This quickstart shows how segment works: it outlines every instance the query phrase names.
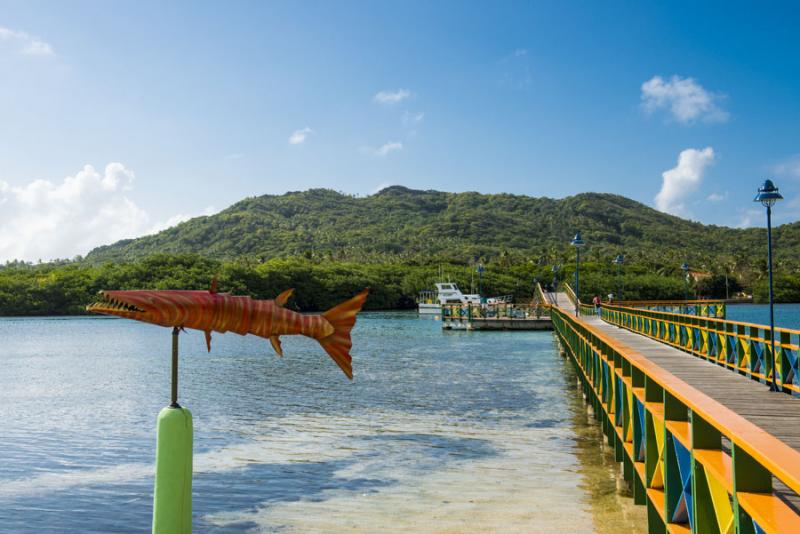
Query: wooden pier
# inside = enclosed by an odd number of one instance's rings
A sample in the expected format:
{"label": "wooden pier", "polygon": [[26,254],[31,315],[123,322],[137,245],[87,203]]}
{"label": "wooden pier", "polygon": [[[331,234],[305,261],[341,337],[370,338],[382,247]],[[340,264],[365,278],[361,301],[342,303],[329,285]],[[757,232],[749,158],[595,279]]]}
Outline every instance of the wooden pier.
{"label": "wooden pier", "polygon": [[564,293],[545,293],[562,351],[574,362],[586,400],[591,404],[632,489],[635,502],[647,506],[649,532],[698,532],[721,533],[800,532],[800,401],[796,381],[800,331],[776,332],[777,377],[782,392],[771,392],[765,382],[771,371],[770,340],[762,325],[747,325],[710,317],[702,317],[621,306],[602,306],[602,319],[592,308],[579,303],[580,316],[576,316],[575,296]]}

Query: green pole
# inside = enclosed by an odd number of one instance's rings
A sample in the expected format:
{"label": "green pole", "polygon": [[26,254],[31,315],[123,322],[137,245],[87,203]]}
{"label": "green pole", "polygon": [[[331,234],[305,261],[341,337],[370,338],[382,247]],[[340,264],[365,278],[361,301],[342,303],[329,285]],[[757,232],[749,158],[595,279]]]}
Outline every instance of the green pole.
{"label": "green pole", "polygon": [[178,365],[178,345],[179,327],[174,327],[172,334],[172,375],[171,404],[160,411],[157,422],[157,443],[152,532],[156,534],[191,534],[192,522],[192,462],[193,428],[191,412],[177,403]]}

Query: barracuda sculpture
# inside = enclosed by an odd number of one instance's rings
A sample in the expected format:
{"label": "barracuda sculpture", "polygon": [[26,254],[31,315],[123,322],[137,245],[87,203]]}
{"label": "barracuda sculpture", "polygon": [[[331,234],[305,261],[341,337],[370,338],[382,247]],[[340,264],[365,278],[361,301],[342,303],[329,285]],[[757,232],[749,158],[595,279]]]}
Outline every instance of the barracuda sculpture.
{"label": "barracuda sculpture", "polygon": [[178,361],[178,339],[180,331],[189,328],[204,331],[208,351],[211,351],[211,332],[234,332],[241,335],[252,334],[268,339],[279,356],[283,354],[279,335],[303,335],[317,340],[348,378],[352,379],[351,331],[368,294],[367,289],[348,300],[319,315],[302,315],[284,307],[293,290],[286,290],[273,300],[254,300],[249,297],[217,292],[217,283],[215,278],[209,291],[187,290],[164,290],[100,291],[98,301],[88,306],[87,311],[121,317],[172,328],[172,403],[160,411],[158,418],[152,532],[156,534],[190,534],[192,526],[192,481],[193,421],[191,411],[177,403]]}
{"label": "barracuda sculpture", "polygon": [[100,291],[98,301],[88,306],[87,311],[131,319],[161,326],[196,329],[204,332],[208,349],[211,350],[211,332],[224,333],[230,331],[242,335],[250,334],[269,339],[273,348],[279,355],[283,355],[279,335],[302,335],[315,339],[348,377],[352,380],[352,359],[349,353],[352,346],[350,333],[368,294],[368,289],[320,315],[304,315],[285,308],[285,304],[292,293],[293,289],[286,290],[273,300],[254,300],[246,296],[237,296],[217,292],[215,279],[209,291],[195,290],[160,290]]}

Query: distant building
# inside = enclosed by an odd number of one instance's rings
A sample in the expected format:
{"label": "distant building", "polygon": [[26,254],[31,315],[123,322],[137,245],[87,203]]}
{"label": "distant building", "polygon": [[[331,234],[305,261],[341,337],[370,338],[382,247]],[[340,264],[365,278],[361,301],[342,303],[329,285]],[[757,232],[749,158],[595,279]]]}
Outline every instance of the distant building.
{"label": "distant building", "polygon": [[698,282],[705,279],[711,278],[713,276],[711,272],[696,271],[690,270],[688,273],[690,277],[695,281],[693,282]]}

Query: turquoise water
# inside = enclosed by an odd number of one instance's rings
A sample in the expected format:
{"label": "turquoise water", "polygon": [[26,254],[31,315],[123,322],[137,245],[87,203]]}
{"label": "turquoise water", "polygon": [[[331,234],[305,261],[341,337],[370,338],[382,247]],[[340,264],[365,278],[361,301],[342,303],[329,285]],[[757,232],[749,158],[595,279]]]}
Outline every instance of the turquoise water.
{"label": "turquoise water", "polygon": [[[283,359],[275,356],[266,339],[215,334],[212,353],[206,353],[202,332],[181,335],[180,402],[192,410],[195,418],[194,527],[196,532],[273,531],[484,531],[488,530],[557,532],[571,530],[622,532],[644,528],[643,509],[614,493],[614,473],[619,469],[600,452],[601,440],[595,424],[589,424],[569,365],[556,353],[551,332],[441,332],[440,323],[407,313],[364,313],[354,331],[354,382],[349,382],[312,339],[285,337]],[[98,318],[0,319],[0,407],[0,530],[18,532],[141,532],[150,528],[156,414],[169,400],[170,331],[125,320]]]}
{"label": "turquoise water", "polygon": [[[768,325],[769,323],[769,309],[768,305],[758,304],[753,305],[749,304],[738,304],[734,305],[728,305],[726,310],[727,318],[733,320]],[[778,304],[774,306],[775,326],[800,330],[800,304]]]}

